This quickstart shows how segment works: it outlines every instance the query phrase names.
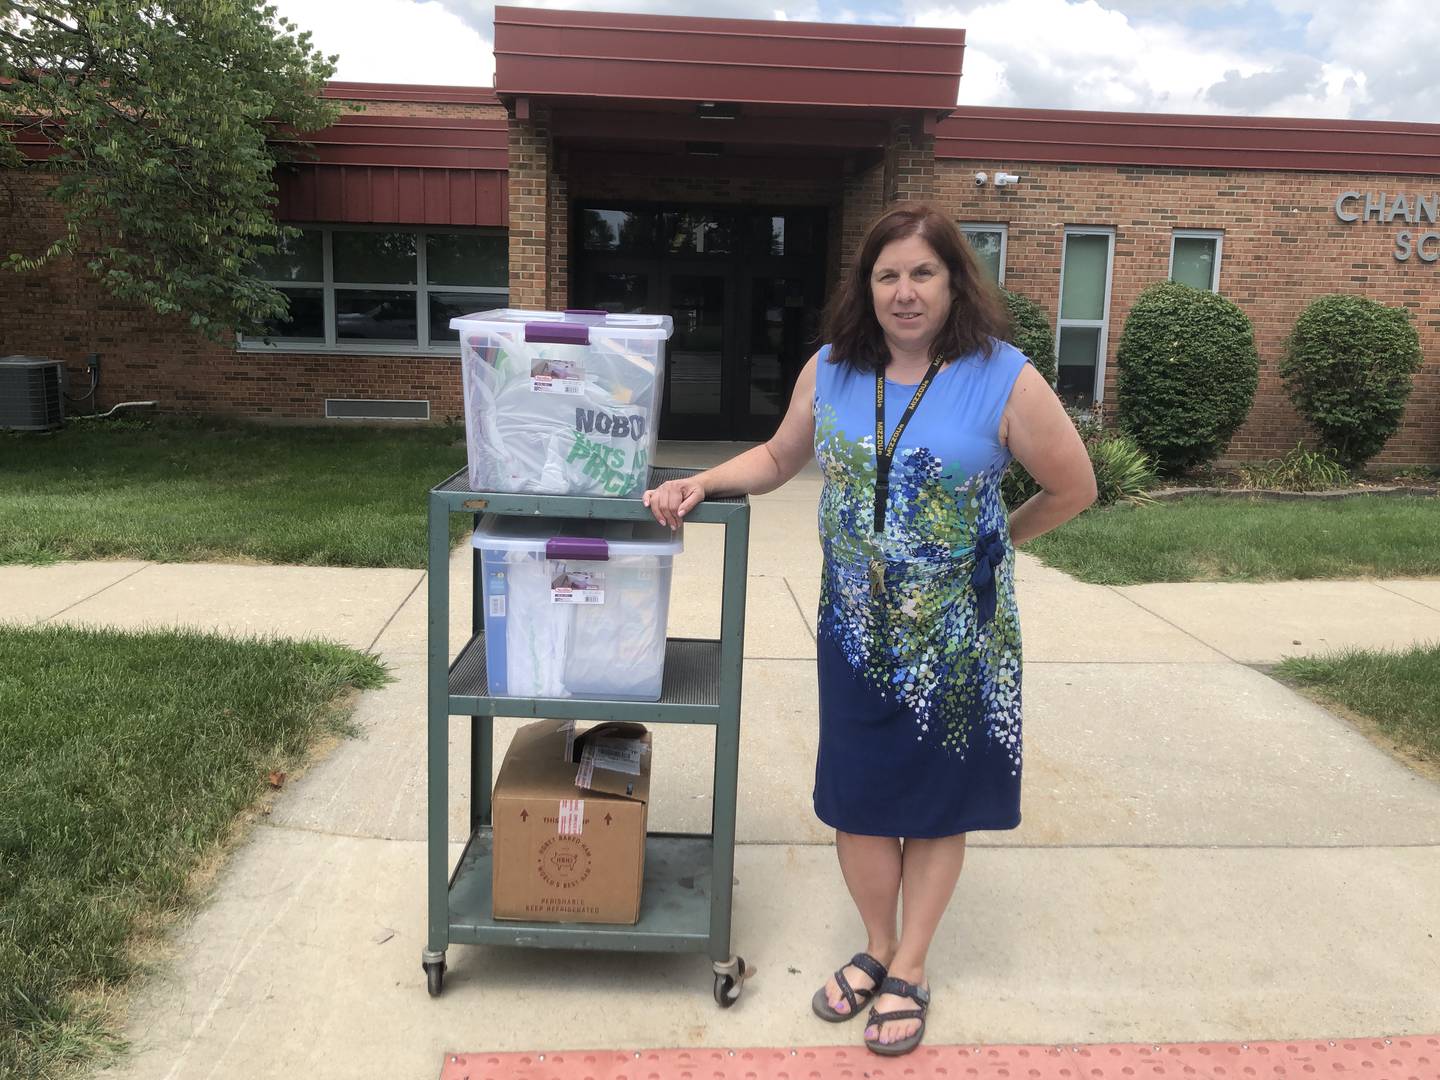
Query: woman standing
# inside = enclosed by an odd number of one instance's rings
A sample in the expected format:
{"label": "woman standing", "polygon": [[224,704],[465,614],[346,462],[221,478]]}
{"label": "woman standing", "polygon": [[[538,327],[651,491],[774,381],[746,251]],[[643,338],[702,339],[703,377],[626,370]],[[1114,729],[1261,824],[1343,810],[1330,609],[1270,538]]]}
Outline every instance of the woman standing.
{"label": "woman standing", "polygon": [[[1013,546],[1054,528],[1082,511],[1095,497],[1094,475],[1083,443],[1049,384],[1004,338],[1005,309],[952,220],[926,206],[902,206],[885,213],[871,227],[850,273],[826,313],[826,344],[805,365],[780,428],[770,441],[694,477],[669,482],[643,496],[659,522],[675,527],[705,497],[769,492],[790,480],[813,454],[824,475],[819,517],[824,562],[817,633],[820,731],[813,804],[820,819],[834,828],[841,871],[867,932],[867,946],[815,993],[813,1008],[826,1021],[846,1021],[872,1003],[864,1042],[877,1054],[902,1055],[920,1045],[930,1000],[926,974],[927,952],[962,869],[967,832],[1018,826],[1022,753],[1020,634],[1013,592]],[[1040,492],[1008,516],[999,485],[1012,456],[1038,481]]]}

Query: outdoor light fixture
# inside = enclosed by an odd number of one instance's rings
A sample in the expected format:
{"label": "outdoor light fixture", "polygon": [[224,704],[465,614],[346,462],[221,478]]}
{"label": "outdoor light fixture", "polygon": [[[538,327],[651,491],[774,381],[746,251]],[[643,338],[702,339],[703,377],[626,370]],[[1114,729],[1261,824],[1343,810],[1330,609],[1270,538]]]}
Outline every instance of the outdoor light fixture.
{"label": "outdoor light fixture", "polygon": [[997,187],[1009,186],[1018,183],[1021,178],[1019,175],[998,170],[993,181]]}
{"label": "outdoor light fixture", "polygon": [[734,120],[739,118],[740,114],[739,104],[723,102],[701,102],[696,104],[696,113],[698,118],[708,120]]}

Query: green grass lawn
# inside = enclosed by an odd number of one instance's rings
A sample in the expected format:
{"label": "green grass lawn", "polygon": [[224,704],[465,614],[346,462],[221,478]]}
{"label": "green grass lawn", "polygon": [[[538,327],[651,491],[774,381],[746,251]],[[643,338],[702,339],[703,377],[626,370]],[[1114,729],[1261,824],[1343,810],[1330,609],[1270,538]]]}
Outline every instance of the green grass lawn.
{"label": "green grass lawn", "polygon": [[1110,585],[1194,581],[1257,581],[1374,576],[1395,577],[1440,575],[1440,498],[1371,496],[1339,500],[1286,502],[1236,498],[1194,498],[1139,507],[1126,505],[1090,510],[1064,526],[1027,544],[1025,550],[1083,581]]}
{"label": "green grass lawn", "polygon": [[1275,675],[1309,689],[1323,701],[1337,704],[1371,722],[1379,735],[1422,764],[1431,775],[1440,775],[1440,644],[1413,648],[1401,653],[1348,650],[1325,656],[1287,659],[1274,669]]}
{"label": "green grass lawn", "polygon": [[[125,557],[156,561],[256,561],[268,563],[421,568],[426,564],[426,491],[465,463],[462,432],[456,427],[290,427],[159,419],[152,421],[77,421],[54,433],[0,434],[0,564]],[[458,540],[468,524],[459,514],[451,518],[452,540]]]}
{"label": "green grass lawn", "polygon": [[192,633],[125,634],[64,627],[27,628],[0,625],[0,904],[0,1077],[40,1080],[101,1057],[118,1043],[102,1003],[139,967],[134,947],[193,899],[189,876],[219,851],[235,820],[263,794],[270,771],[292,769],[319,736],[345,730],[345,691],[377,686],[387,678],[376,659],[330,644],[230,640]]}

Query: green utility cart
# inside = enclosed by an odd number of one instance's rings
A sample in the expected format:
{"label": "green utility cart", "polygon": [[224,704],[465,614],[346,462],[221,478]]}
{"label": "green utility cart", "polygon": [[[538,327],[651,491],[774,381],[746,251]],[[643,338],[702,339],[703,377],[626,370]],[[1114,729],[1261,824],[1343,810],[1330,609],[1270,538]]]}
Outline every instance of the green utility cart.
{"label": "green utility cart", "polygon": [[[644,702],[490,696],[486,668],[480,552],[475,551],[471,638],[452,665],[449,661],[449,520],[451,514],[491,514],[654,521],[640,500],[493,493],[469,491],[467,473],[462,469],[429,491],[428,612],[428,937],[422,960],[431,996],[443,989],[447,946],[456,943],[599,950],[707,953],[713,964],[715,1001],[724,1008],[738,1000],[748,971],[743,960],[731,953],[731,911],[750,505],[744,497],[706,500],[687,515],[687,526],[711,523],[725,526],[720,639],[667,639],[661,700]],[[715,741],[711,832],[704,834],[648,834],[641,912],[636,926],[495,921],[491,901],[493,720],[495,716],[713,725]],[[470,716],[470,805],[469,838],[453,875],[448,872],[448,781],[449,717]],[[691,474],[693,470],[652,468],[648,487]]]}

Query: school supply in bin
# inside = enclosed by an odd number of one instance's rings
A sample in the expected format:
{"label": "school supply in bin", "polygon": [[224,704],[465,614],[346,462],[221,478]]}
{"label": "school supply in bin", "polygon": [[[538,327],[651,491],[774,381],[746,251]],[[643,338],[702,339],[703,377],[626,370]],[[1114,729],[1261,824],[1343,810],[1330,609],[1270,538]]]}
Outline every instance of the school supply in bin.
{"label": "school supply in bin", "polygon": [[450,327],[460,335],[470,485],[473,490],[531,494],[637,497],[644,491],[657,443],[665,350],[674,323],[669,316],[614,315],[599,311],[550,312],[498,309],[451,319]]}
{"label": "school supply in bin", "polygon": [[642,725],[610,722],[577,733],[574,721],[541,720],[517,730],[493,790],[493,912],[496,919],[523,919],[527,921],[635,924],[639,917],[644,875],[646,830],[651,769],[651,736]]}
{"label": "school supply in bin", "polygon": [[489,692],[492,696],[656,701],[661,697],[673,558],[683,550],[683,530],[673,531],[652,521],[532,518],[486,514],[475,530],[472,543],[480,551]]}

